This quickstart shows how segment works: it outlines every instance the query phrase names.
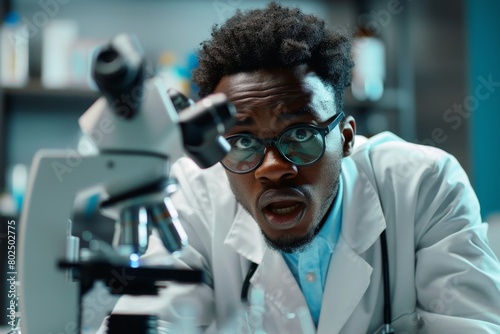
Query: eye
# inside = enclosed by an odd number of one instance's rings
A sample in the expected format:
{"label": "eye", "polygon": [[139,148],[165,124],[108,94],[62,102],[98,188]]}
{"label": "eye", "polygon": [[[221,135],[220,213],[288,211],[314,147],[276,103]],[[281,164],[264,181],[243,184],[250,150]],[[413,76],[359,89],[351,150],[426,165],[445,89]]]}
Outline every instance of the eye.
{"label": "eye", "polygon": [[242,137],[238,138],[235,138],[233,142],[231,144],[234,148],[242,150],[248,149],[252,148],[257,145],[257,141],[253,138],[249,137]]}
{"label": "eye", "polygon": [[298,129],[294,129],[288,134],[289,140],[299,142],[304,142],[310,139],[310,138],[314,136],[314,131],[310,129],[306,128],[296,128]]}

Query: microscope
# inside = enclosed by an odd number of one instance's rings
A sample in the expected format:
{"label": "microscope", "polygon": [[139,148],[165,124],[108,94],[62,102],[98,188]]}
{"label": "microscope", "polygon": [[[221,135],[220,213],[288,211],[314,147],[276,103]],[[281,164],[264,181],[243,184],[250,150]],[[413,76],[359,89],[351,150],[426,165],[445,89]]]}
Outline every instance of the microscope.
{"label": "microscope", "polygon": [[[80,129],[93,141],[98,153],[90,155],[69,156],[67,151],[41,150],[34,156],[21,219],[20,259],[19,263],[21,326],[23,334],[51,333],[80,334],[79,302],[96,280],[109,281],[112,271],[135,277],[121,294],[156,295],[160,287],[157,282],[170,280],[187,283],[199,283],[203,281],[203,271],[196,269],[175,269],[171,267],[153,267],[141,266],[140,257],[148,249],[148,238],[155,230],[168,251],[175,257],[189,242],[170,197],[176,188],[176,181],[169,177],[170,164],[185,155],[190,156],[202,169],[215,165],[229,150],[229,145],[222,136],[235,122],[235,109],[222,94],[211,95],[195,103],[180,93],[166,88],[161,79],[149,74],[145,59],[136,40],[128,35],[119,35],[98,51],[93,64],[93,76],[102,95],[79,119]],[[76,198],[84,198],[92,194],[99,194],[101,212],[116,221],[113,245],[105,252],[98,250],[81,252],[78,238],[72,235],[68,227]],[[108,324],[108,333],[142,333],[138,328],[144,328],[144,333],[157,333],[154,316],[111,315]]]}

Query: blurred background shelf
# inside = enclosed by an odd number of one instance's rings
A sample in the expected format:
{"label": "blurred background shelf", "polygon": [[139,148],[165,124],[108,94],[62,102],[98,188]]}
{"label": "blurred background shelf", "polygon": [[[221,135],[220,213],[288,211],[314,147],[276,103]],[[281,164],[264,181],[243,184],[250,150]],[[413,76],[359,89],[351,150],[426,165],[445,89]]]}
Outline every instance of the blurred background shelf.
{"label": "blurred background shelf", "polygon": [[91,90],[87,88],[75,88],[57,89],[47,88],[43,86],[40,79],[31,79],[26,86],[18,88],[4,87],[3,92],[6,97],[18,97],[22,98],[39,97],[48,98],[46,99],[56,98],[85,99],[94,100],[99,97],[99,92]]}

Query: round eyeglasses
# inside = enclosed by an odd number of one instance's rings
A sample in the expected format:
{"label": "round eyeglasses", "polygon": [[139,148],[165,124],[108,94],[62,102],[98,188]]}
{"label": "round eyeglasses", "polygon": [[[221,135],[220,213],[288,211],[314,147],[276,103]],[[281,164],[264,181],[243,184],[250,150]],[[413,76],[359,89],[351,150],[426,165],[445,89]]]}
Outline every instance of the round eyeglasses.
{"label": "round eyeglasses", "polygon": [[250,172],[256,169],[261,164],[264,159],[267,146],[275,146],[283,158],[297,166],[305,166],[310,165],[318,161],[323,155],[325,151],[325,136],[335,128],[344,116],[343,111],[334,116],[333,120],[325,127],[319,127],[309,124],[299,124],[291,126],[283,130],[281,134],[274,138],[268,139],[261,139],[249,134],[239,134],[228,136],[226,139],[231,147],[230,151],[221,161],[222,165],[231,172],[241,174]]}

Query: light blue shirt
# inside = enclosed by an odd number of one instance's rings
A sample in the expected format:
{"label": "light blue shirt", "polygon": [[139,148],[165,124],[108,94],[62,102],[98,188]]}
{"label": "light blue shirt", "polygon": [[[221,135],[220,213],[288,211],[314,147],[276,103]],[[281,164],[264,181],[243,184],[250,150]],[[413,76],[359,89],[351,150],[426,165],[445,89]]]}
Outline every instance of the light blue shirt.
{"label": "light blue shirt", "polygon": [[342,218],[342,201],[343,189],[341,177],[339,179],[339,189],[331,210],[323,226],[310,245],[305,251],[298,253],[282,253],[284,259],[300,287],[308,305],[311,315],[316,326],[318,325],[327,273],[331,257],[338,239],[340,233]]}

